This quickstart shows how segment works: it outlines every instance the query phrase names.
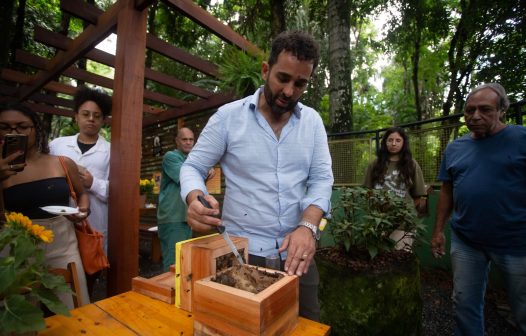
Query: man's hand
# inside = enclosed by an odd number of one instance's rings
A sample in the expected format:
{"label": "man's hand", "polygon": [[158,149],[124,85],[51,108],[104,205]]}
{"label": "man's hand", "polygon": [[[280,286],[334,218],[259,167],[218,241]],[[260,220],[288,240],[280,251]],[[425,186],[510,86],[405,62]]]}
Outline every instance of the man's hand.
{"label": "man's hand", "polygon": [[279,250],[280,253],[286,250],[288,250],[287,258],[284,267],[285,271],[290,275],[296,275],[300,276],[307,272],[311,261],[315,253],[316,243],[311,231],[308,228],[300,226],[285,237],[284,241]]}
{"label": "man's hand", "polygon": [[202,195],[201,191],[194,190],[187,195],[188,203],[187,221],[193,231],[200,232],[204,232],[209,231],[221,224],[221,220],[218,218],[220,213],[219,208],[219,204],[215,198],[209,195],[203,197],[209,202],[213,209],[206,208],[197,198],[198,195]]}
{"label": "man's hand", "polygon": [[443,232],[433,232],[432,238],[431,241],[431,248],[432,254],[435,258],[439,258],[445,255],[445,243],[446,241],[445,236]]}

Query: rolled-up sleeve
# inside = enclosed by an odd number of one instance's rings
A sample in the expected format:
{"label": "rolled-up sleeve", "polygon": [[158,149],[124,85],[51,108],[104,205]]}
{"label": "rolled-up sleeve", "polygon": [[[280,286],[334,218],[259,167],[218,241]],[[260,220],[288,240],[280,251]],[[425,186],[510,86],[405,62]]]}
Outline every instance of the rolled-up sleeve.
{"label": "rolled-up sleeve", "polygon": [[318,119],[315,125],[316,130],[315,135],[315,144],[313,150],[313,158],[311,166],[309,170],[309,175],[307,183],[307,191],[301,202],[302,211],[304,211],[308,206],[313,205],[324,211],[324,216],[329,216],[331,207],[331,201],[332,187],[334,180],[332,170],[332,162],[329,150],[327,136],[321,118],[318,117]]}
{"label": "rolled-up sleeve", "polygon": [[223,115],[221,109],[212,116],[200,135],[196,144],[188,156],[181,169],[180,175],[181,191],[181,198],[186,201],[187,195],[193,190],[200,190],[207,194],[208,192],[206,188],[205,181],[208,172],[220,159],[224,153],[226,147],[225,142],[225,135],[224,124],[221,119]]}

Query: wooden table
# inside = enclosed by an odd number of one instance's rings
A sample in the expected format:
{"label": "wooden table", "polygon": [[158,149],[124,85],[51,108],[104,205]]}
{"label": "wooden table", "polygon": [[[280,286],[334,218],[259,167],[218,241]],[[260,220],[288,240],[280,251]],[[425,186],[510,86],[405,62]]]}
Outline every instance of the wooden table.
{"label": "wooden table", "polygon": [[[57,315],[46,318],[46,329],[38,334],[42,335],[132,335],[193,335],[193,319],[192,314],[176,307],[135,292],[130,291],[72,310],[71,317]],[[297,336],[308,335],[324,336],[328,334],[331,327],[299,317],[298,325],[291,335]]]}

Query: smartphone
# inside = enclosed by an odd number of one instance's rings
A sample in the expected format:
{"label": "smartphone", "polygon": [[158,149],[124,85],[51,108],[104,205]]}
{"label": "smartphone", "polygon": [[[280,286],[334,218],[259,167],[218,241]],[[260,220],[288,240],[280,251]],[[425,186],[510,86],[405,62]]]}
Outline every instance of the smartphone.
{"label": "smartphone", "polygon": [[[2,157],[4,158],[14,153],[19,151],[23,151],[24,153],[13,160],[13,161],[9,162],[10,165],[21,164],[25,163],[27,148],[27,142],[28,136],[19,134],[6,134],[4,137],[4,142],[3,146]],[[23,167],[15,170],[19,172],[23,170]]]}

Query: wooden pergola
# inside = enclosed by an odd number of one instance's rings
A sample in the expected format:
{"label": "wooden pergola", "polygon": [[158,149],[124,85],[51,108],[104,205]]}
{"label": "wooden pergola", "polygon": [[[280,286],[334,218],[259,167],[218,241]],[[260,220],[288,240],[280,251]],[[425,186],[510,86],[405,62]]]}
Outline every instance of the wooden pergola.
{"label": "wooden pergola", "polygon": [[[161,72],[145,67],[145,54],[147,48],[209,76],[216,77],[219,72],[216,65],[170,44],[147,32],[147,21],[148,9],[156,0],[119,0],[105,12],[80,0],[61,0],[61,10],[86,21],[90,25],[77,37],[73,39],[41,27],[35,29],[34,40],[57,49],[56,56],[49,60],[19,49],[16,54],[16,61],[39,70],[32,75],[10,69],[2,69],[1,76],[4,82],[0,84],[0,100],[7,101],[15,100],[29,104],[35,111],[49,114],[74,116],[72,100],[59,97],[55,94],[74,95],[76,88],[56,80],[60,75],[114,90],[111,124],[112,136],[109,199],[109,256],[111,267],[108,272],[108,295],[114,295],[131,289],[131,279],[138,275],[139,187],[141,156],[142,128],[152,124],[215,108],[234,99],[232,94],[211,92]],[[186,16],[221,39],[254,55],[260,52],[258,48],[190,0],[162,0],[165,4]],[[114,80],[78,68],[73,64],[83,57],[114,68]],[[187,101],[144,89],[145,78],[194,96],[193,100]],[[117,33],[116,56],[94,48],[112,33]],[[147,104],[144,100],[158,103],[166,109]]]}

